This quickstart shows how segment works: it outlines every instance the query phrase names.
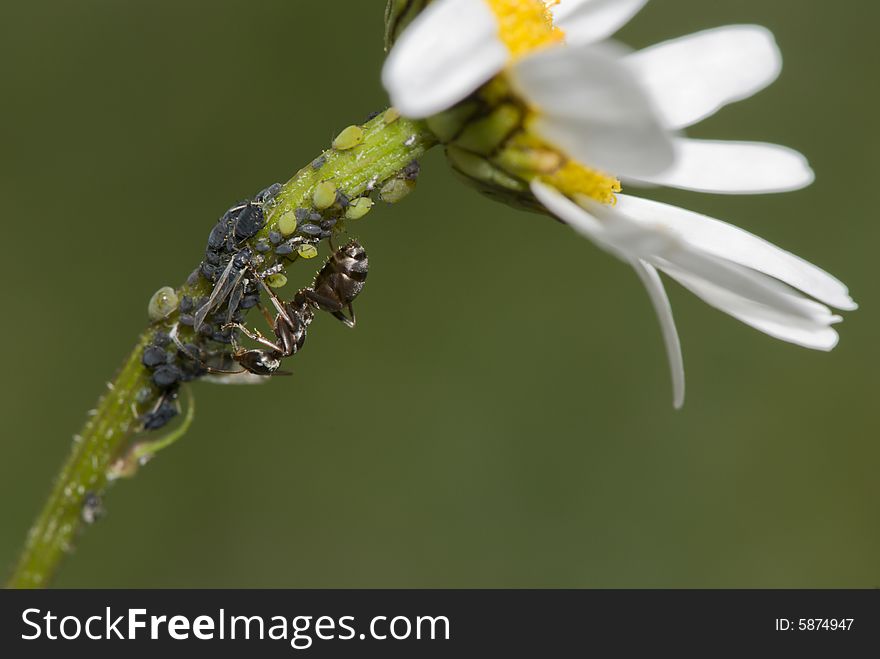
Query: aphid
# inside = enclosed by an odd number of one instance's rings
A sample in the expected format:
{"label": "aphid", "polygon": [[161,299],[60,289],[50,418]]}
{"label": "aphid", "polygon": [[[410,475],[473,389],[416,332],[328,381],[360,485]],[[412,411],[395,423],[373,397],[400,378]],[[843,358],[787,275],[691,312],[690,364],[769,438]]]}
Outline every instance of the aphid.
{"label": "aphid", "polygon": [[363,143],[365,137],[365,133],[362,127],[355,125],[351,125],[346,128],[333,140],[332,145],[333,148],[340,151],[350,150]]}
{"label": "aphid", "polygon": [[315,186],[312,197],[312,201],[316,209],[323,210],[330,208],[337,201],[337,188],[334,182],[327,180],[319,183]]}
{"label": "aphid", "polygon": [[282,214],[277,223],[277,232],[282,238],[290,235],[294,233],[298,224],[297,216],[295,211],[287,211]]}
{"label": "aphid", "polygon": [[413,160],[400,172],[400,176],[408,180],[415,180],[418,178],[421,171],[421,166],[419,160]]}
{"label": "aphid", "polygon": [[94,523],[98,519],[103,516],[105,512],[102,500],[100,496],[94,492],[89,491],[85,494],[82,505],[81,512],[81,517],[84,523],[90,525]]}
{"label": "aphid", "polygon": [[178,415],[179,411],[176,401],[178,396],[178,391],[175,389],[164,393],[152,410],[143,415],[142,419],[143,429],[149,431],[157,430],[168,424],[172,419]]}
{"label": "aphid", "polygon": [[217,276],[211,294],[205,303],[199,307],[194,316],[195,321],[194,326],[197,331],[201,329],[208,315],[223,304],[229,298],[228,308],[230,316],[236,311],[249,283],[243,278],[250,264],[252,256],[250,249],[244,248],[230,258],[222,273]]}
{"label": "aphid", "polygon": [[154,335],[153,344],[160,347],[164,347],[168,345],[171,341],[170,335],[164,332],[160,331]]}
{"label": "aphid", "polygon": [[157,367],[153,372],[152,380],[156,387],[163,390],[167,390],[173,388],[181,381],[183,374],[178,366],[171,364],[166,364]]}
{"label": "aphid", "polygon": [[[242,249],[241,244],[254,237],[266,224],[264,207],[273,202],[282,189],[281,184],[276,183],[257,194],[253,200],[244,201],[227,210],[209,234],[204,260],[200,269],[202,275],[214,284],[211,294],[206,302],[198,307],[194,315],[194,326],[197,331],[201,330],[208,315],[227,302],[226,323],[232,319],[242,299],[251,293],[244,275],[253,254],[246,248]],[[264,240],[255,248],[259,252],[269,251],[270,247]]]}
{"label": "aphid", "polygon": [[168,353],[162,348],[158,346],[148,346],[144,351],[142,357],[142,362],[144,366],[150,369],[153,369],[165,364],[168,362]]}
{"label": "aphid", "polygon": [[167,286],[159,289],[151,298],[148,305],[148,316],[152,322],[157,322],[164,319],[177,309],[179,302],[176,291],[172,288]]}
{"label": "aphid", "polygon": [[398,203],[410,194],[414,190],[416,183],[414,179],[400,177],[396,177],[389,180],[383,184],[379,192],[379,196],[381,200],[387,203],[392,204]]}
{"label": "aphid", "polygon": [[314,245],[308,244],[301,244],[296,247],[297,254],[301,257],[306,259],[310,259],[314,258],[318,256],[318,249]]}
{"label": "aphid", "polygon": [[255,201],[265,206],[272,203],[283,188],[282,183],[275,183],[263,190],[255,196],[254,201]]}
{"label": "aphid", "polygon": [[371,209],[374,205],[373,200],[368,197],[362,197],[352,201],[345,214],[345,219],[356,220],[363,218]]}
{"label": "aphid", "polygon": [[302,225],[298,228],[297,233],[305,236],[314,238],[316,237],[320,237],[323,231],[320,225],[308,223]]}
{"label": "aphid", "polygon": [[135,398],[135,402],[140,405],[144,404],[153,398],[153,388],[148,386],[140,388],[136,394]]}
{"label": "aphid", "polygon": [[[297,294],[305,297],[317,308],[330,313],[350,327],[354,327],[356,322],[352,302],[363,289],[368,273],[368,258],[364,249],[356,240],[352,240],[334,252],[317,275],[312,288],[304,289]],[[343,311],[347,307],[350,315],[346,317]]]}

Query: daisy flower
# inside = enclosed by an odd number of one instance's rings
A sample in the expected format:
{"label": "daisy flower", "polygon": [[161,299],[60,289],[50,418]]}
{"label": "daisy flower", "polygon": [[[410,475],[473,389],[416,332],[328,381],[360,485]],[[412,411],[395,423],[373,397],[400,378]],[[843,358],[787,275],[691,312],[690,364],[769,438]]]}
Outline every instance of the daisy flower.
{"label": "daisy flower", "polygon": [[550,213],[632,267],[643,282],[659,318],[671,368],[676,408],[684,403],[684,372],[680,344],[661,271],[709,304],[770,336],[811,349],[830,351],[839,339],[833,325],[842,319],[829,309],[857,309],[844,284],[814,265],[731,224],[675,207],[623,193],[622,188],[666,186],[694,191],[733,194],[775,193],[800,189],[813,182],[813,173],[803,155],[783,146],[754,142],[688,139],[681,132],[730,103],[748,98],[773,82],[781,71],[781,57],[772,35],[763,27],[747,25],[724,26],[672,40],[632,53],[607,40],[646,4],[647,0],[433,0],[400,35],[383,68],[383,82],[398,110],[407,117],[424,119],[445,145],[452,167],[487,193]]}

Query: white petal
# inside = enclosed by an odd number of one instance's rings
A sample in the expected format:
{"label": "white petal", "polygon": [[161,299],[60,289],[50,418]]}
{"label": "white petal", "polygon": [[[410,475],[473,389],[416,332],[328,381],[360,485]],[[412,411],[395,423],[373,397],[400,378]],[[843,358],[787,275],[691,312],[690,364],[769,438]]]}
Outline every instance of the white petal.
{"label": "white petal", "polygon": [[407,27],[389,54],[382,71],[382,81],[391,98],[392,104],[408,117],[421,118],[443,111],[469,95],[503,69],[509,57],[509,51],[499,38],[496,18],[484,0],[435,0]]}
{"label": "white petal", "polygon": [[537,181],[532,181],[531,188],[537,199],[552,213],[564,221],[577,231],[590,239],[601,248],[613,254],[622,260],[631,264],[645,286],[659,319],[672,377],[675,407],[679,409],[683,406],[685,391],[684,369],[680,343],[670,305],[662,283],[654,267],[614,244],[612,236],[605,225],[552,187]]}
{"label": "white petal", "polygon": [[538,110],[539,116],[534,126],[541,136],[583,164],[619,175],[638,177],[657,174],[673,164],[674,152],[671,137],[659,122],[651,102],[633,75],[618,57],[604,49],[589,45],[585,46],[546,49],[517,61],[510,72],[511,81],[519,94]]}
{"label": "white petal", "polygon": [[663,269],[675,267],[760,304],[779,309],[790,314],[809,317],[826,313],[827,307],[794,293],[790,287],[766,275],[705,251],[697,244],[688,241],[686,236],[667,224],[627,214],[626,209],[607,206],[586,198],[580,199],[580,206],[556,192],[559,198],[551,200],[545,191],[538,201],[553,203],[548,209],[571,226],[627,262],[637,257]]}
{"label": "white petal", "polygon": [[664,287],[657,270],[645,261],[633,260],[632,265],[645,286],[659,319],[672,377],[674,405],[676,409],[680,409],[684,406],[685,394],[685,375],[681,347],[670,303]]}
{"label": "white petal", "polygon": [[635,184],[641,182],[695,191],[731,194],[754,194],[784,192],[800,189],[810,185],[816,178],[805,157],[797,151],[775,144],[748,142],[701,140],[678,138],[674,141],[677,157],[674,165],[660,174],[634,179]]}
{"label": "white petal", "polygon": [[677,129],[692,125],[730,103],[750,97],[773,82],[781,72],[782,58],[772,34],[764,27],[747,25],[733,25],[700,32],[656,45],[625,57],[653,98],[667,126]]}
{"label": "white petal", "polygon": [[771,336],[806,348],[829,351],[835,347],[839,339],[838,334],[830,325],[841,320],[839,316],[834,316],[830,312],[809,318],[788,314],[777,309],[758,304],[731,291],[721,288],[694,275],[674,268],[664,268],[664,271],[710,305]]}
{"label": "white petal", "polygon": [[829,330],[831,324],[840,320],[824,305],[804,297],[786,285],[764,274],[702,251],[672,229],[660,223],[640,223],[616,209],[584,199],[585,211],[559,193],[540,184],[532,187],[540,201],[557,216],[610,252],[629,262],[639,258],[670,274],[707,302],[746,323],[778,338],[811,348],[830,349],[836,341],[836,332]]}
{"label": "white petal", "polygon": [[566,32],[566,41],[570,44],[597,42],[610,36],[624,25],[646,4],[648,0],[562,0],[559,5],[552,8],[555,23]]}
{"label": "white petal", "polygon": [[218,374],[210,374],[202,377],[202,380],[209,383],[220,385],[254,385],[263,384],[271,380],[271,377],[257,375],[247,372],[240,373]]}
{"label": "white petal", "polygon": [[540,203],[552,214],[592,241],[601,248],[613,254],[624,261],[630,263],[634,260],[632,255],[624,253],[609,242],[605,226],[585,210],[554,188],[534,179],[530,186],[532,192]]}
{"label": "white petal", "polygon": [[742,229],[710,217],[658,202],[620,194],[615,209],[632,220],[647,225],[661,225],[678,234],[691,245],[705,253],[719,257],[772,276],[836,308],[852,311],[858,307],[851,298],[845,285],[828,273],[812,264]]}

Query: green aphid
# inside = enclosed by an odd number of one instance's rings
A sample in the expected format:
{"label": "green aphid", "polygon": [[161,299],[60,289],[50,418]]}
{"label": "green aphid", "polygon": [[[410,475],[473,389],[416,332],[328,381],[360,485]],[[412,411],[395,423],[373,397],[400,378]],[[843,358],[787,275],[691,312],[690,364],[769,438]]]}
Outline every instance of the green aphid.
{"label": "green aphid", "polygon": [[335,184],[331,181],[324,181],[315,186],[313,194],[313,201],[314,207],[318,210],[326,210],[335,204],[337,199],[337,189]]}
{"label": "green aphid", "polygon": [[339,151],[343,151],[352,149],[363,143],[365,137],[363,128],[357,125],[351,125],[344,129],[332,142],[332,147]]}
{"label": "green aphid", "polygon": [[157,322],[166,318],[178,308],[179,303],[179,299],[174,289],[166,286],[159,289],[152,297],[149,302],[148,309],[148,316],[152,322]]}
{"label": "green aphid", "polygon": [[416,181],[400,178],[392,178],[383,185],[379,192],[380,199],[385,202],[391,204],[398,203],[410,194],[416,188]]}
{"label": "green aphid", "polygon": [[373,200],[367,197],[362,197],[352,201],[346,211],[345,218],[351,220],[357,220],[362,218],[370,212],[374,205]]}
{"label": "green aphid", "polygon": [[318,254],[318,249],[314,245],[306,244],[301,244],[296,249],[297,252],[302,258],[309,259],[315,258]]}
{"label": "green aphid", "polygon": [[265,278],[266,284],[271,288],[275,289],[282,288],[287,285],[288,281],[287,276],[281,273],[275,273]]}
{"label": "green aphid", "polygon": [[292,235],[296,231],[298,224],[295,212],[293,211],[288,211],[282,214],[277,223],[277,230],[285,237]]}

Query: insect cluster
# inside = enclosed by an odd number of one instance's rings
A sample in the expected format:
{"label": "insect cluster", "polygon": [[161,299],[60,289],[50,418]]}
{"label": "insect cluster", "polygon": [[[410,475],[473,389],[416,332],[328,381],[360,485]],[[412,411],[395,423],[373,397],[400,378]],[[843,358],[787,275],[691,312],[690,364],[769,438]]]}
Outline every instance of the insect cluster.
{"label": "insect cluster", "polygon": [[[240,323],[234,323],[228,327],[240,330],[244,335],[261,345],[260,349],[245,349],[237,346],[232,358],[246,371],[261,376],[280,374],[279,368],[283,359],[297,353],[304,345],[308,328],[314,317],[313,309],[329,312],[350,327],[354,327],[356,321],[352,303],[363,288],[368,272],[368,259],[364,249],[356,240],[351,240],[343,247],[335,251],[316,277],[312,287],[301,289],[290,302],[283,302],[258,274],[259,284],[264,287],[277,313],[274,320],[267,314],[267,320],[272,327],[275,335],[275,342]],[[347,317],[344,312],[346,308],[350,312]]]}
{"label": "insect cluster", "polygon": [[[416,160],[387,179],[373,178],[365,182],[363,195],[351,199],[336,185],[337,157],[364,144],[369,128],[363,124],[346,127],[333,141],[331,148],[300,173],[306,177],[329,175],[310,186],[310,197],[296,204],[279,196],[283,186],[275,184],[228,209],[211,229],[200,266],[192,272],[183,291],[161,288],[151,299],[148,312],[157,330],[141,357],[152,383],[142,391],[137,404],[144,430],[160,429],[179,413],[178,395],[181,383],[206,376],[218,381],[255,380],[263,376],[282,375],[281,363],[301,350],[316,311],[328,312],[352,328],[356,322],[352,302],[362,290],[369,267],[364,248],[353,240],[333,252],[310,286],[299,290],[290,300],[282,300],[275,291],[286,284],[285,266],[296,259],[317,257],[317,244],[344,231],[346,222],[359,220],[372,210],[374,198],[394,204],[412,191],[420,170]],[[245,314],[257,306],[273,332],[268,338],[245,324]],[[387,125],[397,121],[400,115],[392,109],[367,119]],[[240,345],[244,337],[257,344],[254,348]],[[270,304],[268,309],[260,303],[264,293]],[[191,294],[196,290],[204,292],[202,296]]]}
{"label": "insect cluster", "polygon": [[[297,353],[302,348],[316,309],[333,314],[351,328],[355,323],[352,302],[362,289],[369,269],[366,251],[354,240],[332,253],[311,287],[300,289],[290,301],[281,300],[273,288],[285,284],[284,262],[317,251],[315,244],[331,237],[338,220],[306,208],[295,211],[296,227],[286,239],[274,226],[268,233],[268,240],[259,239],[251,248],[250,241],[265,227],[267,212],[282,186],[274,184],[252,199],[237,203],[224,214],[210,232],[203,261],[187,282],[192,286],[201,279],[210,285],[210,294],[199,299],[184,295],[177,302],[178,318],[168,331],[158,331],[141,356],[143,364],[149,371],[153,387],[143,390],[141,403],[153,402],[152,406],[141,418],[144,430],[156,430],[166,425],[179,413],[178,397],[180,384],[205,376],[266,376],[287,374],[279,369],[283,360]],[[244,324],[245,311],[258,306],[271,327],[274,337],[270,339]],[[337,191],[331,206],[343,212],[352,205]],[[157,300],[166,300],[170,294],[164,291],[150,303],[151,316],[159,317]],[[257,348],[242,348],[237,336],[239,332],[258,344]],[[260,304],[261,292],[265,292],[275,312],[275,317]],[[274,253],[276,265],[262,271],[269,251]]]}

